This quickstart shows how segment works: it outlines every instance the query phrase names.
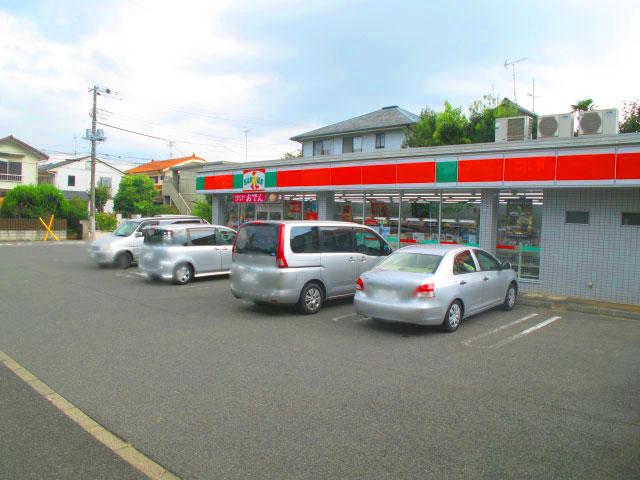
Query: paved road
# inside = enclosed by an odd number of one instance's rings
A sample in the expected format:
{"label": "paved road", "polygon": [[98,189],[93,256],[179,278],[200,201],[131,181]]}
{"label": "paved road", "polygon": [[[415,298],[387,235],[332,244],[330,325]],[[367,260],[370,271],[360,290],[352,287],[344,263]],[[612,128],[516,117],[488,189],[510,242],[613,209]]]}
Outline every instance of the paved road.
{"label": "paved road", "polygon": [[25,480],[48,479],[72,480],[101,479],[141,480],[147,477],[127,464],[83,430],[4,366],[0,362],[0,423],[1,427],[0,444],[0,478]]}
{"label": "paved road", "polygon": [[[640,470],[639,354],[640,322],[520,307],[511,312],[489,312],[468,320],[456,334],[446,335],[434,329],[374,322],[355,316],[350,300],[331,304],[316,316],[302,316],[288,309],[264,309],[231,298],[227,278],[199,281],[184,287],[147,282],[131,271],[97,269],[87,261],[81,246],[0,246],[0,289],[5,299],[0,318],[0,347],[99,422],[184,479],[227,478],[461,478],[574,479],[631,478]],[[562,316],[546,326],[521,334],[555,316]]]}

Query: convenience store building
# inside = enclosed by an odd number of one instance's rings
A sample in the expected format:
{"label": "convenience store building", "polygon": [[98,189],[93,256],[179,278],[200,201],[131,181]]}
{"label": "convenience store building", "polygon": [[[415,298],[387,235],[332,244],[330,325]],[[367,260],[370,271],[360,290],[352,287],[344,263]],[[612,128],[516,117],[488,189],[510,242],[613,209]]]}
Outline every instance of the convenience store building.
{"label": "convenience store building", "polygon": [[242,222],[257,219],[310,219],[351,221],[372,226],[397,248],[411,244],[454,243],[481,247],[512,263],[518,273],[523,290],[592,298],[630,304],[640,302],[640,134],[613,134],[495,143],[420,148],[380,149],[233,165],[204,166],[196,181],[196,192],[213,196],[213,222],[236,228]]}

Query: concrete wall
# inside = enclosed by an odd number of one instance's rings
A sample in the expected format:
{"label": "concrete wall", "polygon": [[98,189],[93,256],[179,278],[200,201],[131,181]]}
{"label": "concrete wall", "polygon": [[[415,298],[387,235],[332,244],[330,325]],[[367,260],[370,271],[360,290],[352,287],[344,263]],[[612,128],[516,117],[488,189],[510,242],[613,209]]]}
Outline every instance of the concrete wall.
{"label": "concrete wall", "polygon": [[[0,241],[40,241],[44,239],[45,232],[42,230],[0,230]],[[52,230],[60,240],[67,240],[67,234],[66,230],[58,231],[60,230]],[[55,241],[50,234],[48,241]]]}
{"label": "concrete wall", "polygon": [[[640,226],[621,226],[621,212],[640,212],[640,188],[584,188],[572,190],[545,190],[542,226],[542,249],[539,287],[543,292],[585,297],[623,303],[640,303],[640,256],[637,251],[640,244]],[[565,213],[567,211],[589,211],[589,224],[565,224]]]}
{"label": "concrete wall", "polygon": [[[402,129],[394,130],[385,131],[385,149],[375,149],[375,140],[376,134],[374,133],[362,134],[362,152],[369,152],[391,150],[398,150],[402,148],[402,144],[404,140],[404,132]],[[341,155],[343,146],[343,136],[328,139],[332,141],[332,146],[331,155]],[[304,141],[302,147],[303,153],[303,157],[313,157],[313,141]]]}

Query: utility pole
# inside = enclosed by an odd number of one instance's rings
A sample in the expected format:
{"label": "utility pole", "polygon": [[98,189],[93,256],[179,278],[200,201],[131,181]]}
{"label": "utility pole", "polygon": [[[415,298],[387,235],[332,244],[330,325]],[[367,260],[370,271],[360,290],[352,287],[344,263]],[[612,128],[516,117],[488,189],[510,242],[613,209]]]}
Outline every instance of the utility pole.
{"label": "utility pole", "polygon": [[92,95],[93,99],[92,112],[91,143],[91,164],[90,187],[90,206],[89,227],[90,239],[91,241],[95,240],[95,185],[96,163],[96,129],[97,121],[96,114],[97,104],[98,86],[94,85],[92,89]]}

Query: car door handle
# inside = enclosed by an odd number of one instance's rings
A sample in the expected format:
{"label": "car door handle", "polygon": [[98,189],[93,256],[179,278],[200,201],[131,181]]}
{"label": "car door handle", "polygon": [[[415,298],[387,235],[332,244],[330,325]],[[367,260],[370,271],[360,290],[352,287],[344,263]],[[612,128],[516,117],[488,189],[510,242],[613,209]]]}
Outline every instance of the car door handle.
{"label": "car door handle", "polygon": [[488,277],[484,277],[483,279],[484,281],[488,281],[490,279]]}
{"label": "car door handle", "polygon": [[365,263],[367,260],[367,258],[365,257],[361,257],[360,260],[361,262]]}
{"label": "car door handle", "polygon": [[348,261],[351,262],[355,262],[356,260],[352,257],[350,257]]}
{"label": "car door handle", "polygon": [[464,280],[462,280],[461,282],[460,280],[460,285],[465,285],[468,283]]}

